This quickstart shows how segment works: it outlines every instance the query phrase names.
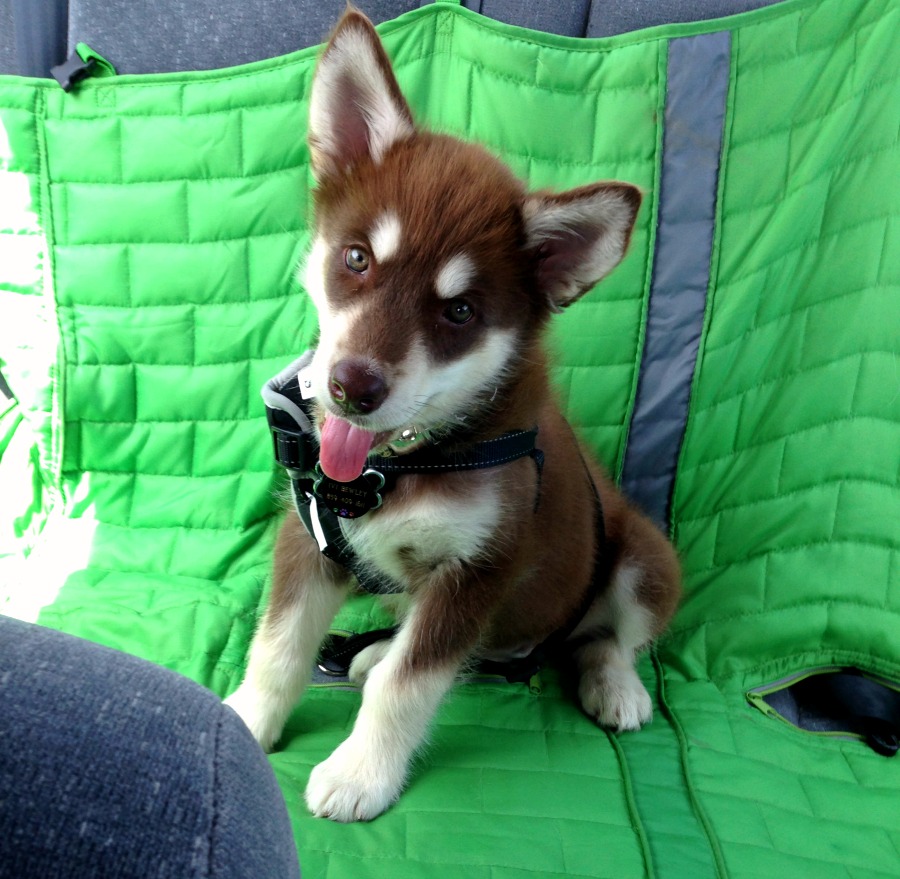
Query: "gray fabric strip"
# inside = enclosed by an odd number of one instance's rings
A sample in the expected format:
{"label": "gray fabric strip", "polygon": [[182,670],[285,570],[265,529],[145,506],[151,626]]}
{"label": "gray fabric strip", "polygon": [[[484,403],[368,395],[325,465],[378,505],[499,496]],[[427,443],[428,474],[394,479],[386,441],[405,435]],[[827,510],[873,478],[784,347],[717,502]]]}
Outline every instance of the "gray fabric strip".
{"label": "gray fabric strip", "polygon": [[622,487],[658,524],[667,529],[678,457],[687,418],[691,385],[704,318],[715,220],[718,175],[729,80],[731,33],[726,31],[671,40],[669,46],[665,116],[657,235],[649,303],[645,344],[622,473]]}

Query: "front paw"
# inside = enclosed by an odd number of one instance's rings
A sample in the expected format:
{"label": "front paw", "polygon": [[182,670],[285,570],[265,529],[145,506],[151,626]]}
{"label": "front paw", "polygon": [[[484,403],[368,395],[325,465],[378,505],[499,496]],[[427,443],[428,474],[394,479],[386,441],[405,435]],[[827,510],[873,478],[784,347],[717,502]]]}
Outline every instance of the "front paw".
{"label": "front paw", "polygon": [[267,706],[267,700],[253,688],[244,683],[233,694],[224,700],[224,704],[233,709],[241,718],[255,739],[266,752],[270,751],[281,734],[283,724],[279,718],[274,717],[271,710]]}
{"label": "front paw", "polygon": [[378,816],[397,800],[403,787],[405,772],[402,767],[390,767],[388,760],[377,763],[369,752],[355,743],[351,737],[333,752],[331,756],[313,769],[306,790],[306,802],[311,812],[318,817],[324,817],[341,822],[366,821]]}
{"label": "front paw", "polygon": [[583,674],[579,688],[579,696],[584,710],[602,726],[619,732],[637,730],[652,718],[652,703],[649,695],[633,668],[609,666]]}

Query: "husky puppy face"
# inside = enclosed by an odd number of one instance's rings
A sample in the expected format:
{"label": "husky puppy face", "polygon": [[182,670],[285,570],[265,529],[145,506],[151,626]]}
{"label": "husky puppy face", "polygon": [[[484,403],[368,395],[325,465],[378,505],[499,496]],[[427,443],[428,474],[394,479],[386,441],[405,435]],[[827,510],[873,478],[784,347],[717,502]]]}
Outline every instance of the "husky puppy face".
{"label": "husky puppy face", "polygon": [[[470,407],[492,394],[528,353],[550,314],[573,302],[620,261],[641,199],[635,187],[619,183],[598,183],[561,194],[529,193],[504,165],[481,147],[417,129],[379,41],[365,20],[349,13],[321,59],[312,88],[309,138],[315,178],[316,235],[303,278],[319,312],[320,338],[313,366],[314,392],[325,408],[322,466],[332,476],[345,482],[358,476],[367,452],[413,425],[420,432],[457,427]],[[336,465],[328,450],[345,449]]]}
{"label": "husky puppy face", "polygon": [[[550,308],[535,286],[521,208],[524,195],[521,185],[497,160],[478,148],[433,135],[419,133],[397,145],[377,165],[371,160],[360,162],[340,179],[325,178],[317,193],[317,237],[306,276],[320,314],[321,335],[317,367],[319,388],[336,413],[377,431],[389,431],[414,423],[423,428],[454,418],[459,405],[493,386]],[[329,383],[337,365],[351,361],[362,362],[385,381],[384,399],[369,412],[348,412],[333,397]]]}

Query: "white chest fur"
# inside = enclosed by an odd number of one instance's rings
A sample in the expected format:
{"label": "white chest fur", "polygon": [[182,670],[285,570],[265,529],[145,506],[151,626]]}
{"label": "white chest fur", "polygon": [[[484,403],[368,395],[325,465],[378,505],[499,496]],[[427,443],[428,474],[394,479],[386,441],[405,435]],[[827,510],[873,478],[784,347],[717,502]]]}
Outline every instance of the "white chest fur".
{"label": "white chest fur", "polygon": [[356,521],[346,520],[342,523],[348,540],[362,563],[379,571],[405,586],[410,562],[431,567],[451,559],[470,560],[482,553],[495,536],[501,517],[500,495],[496,481],[482,472],[465,493],[428,493],[395,503],[386,502],[383,508]]}

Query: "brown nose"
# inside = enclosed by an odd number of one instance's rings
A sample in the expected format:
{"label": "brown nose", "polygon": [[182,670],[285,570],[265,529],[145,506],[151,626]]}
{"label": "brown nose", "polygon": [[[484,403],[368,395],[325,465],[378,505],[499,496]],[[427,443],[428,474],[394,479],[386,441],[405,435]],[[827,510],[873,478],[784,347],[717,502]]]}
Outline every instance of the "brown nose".
{"label": "brown nose", "polygon": [[367,414],[376,410],[387,396],[388,390],[383,377],[379,371],[368,362],[354,359],[346,359],[338,362],[333,369],[329,383],[329,392],[334,402],[347,411],[356,414]]}

